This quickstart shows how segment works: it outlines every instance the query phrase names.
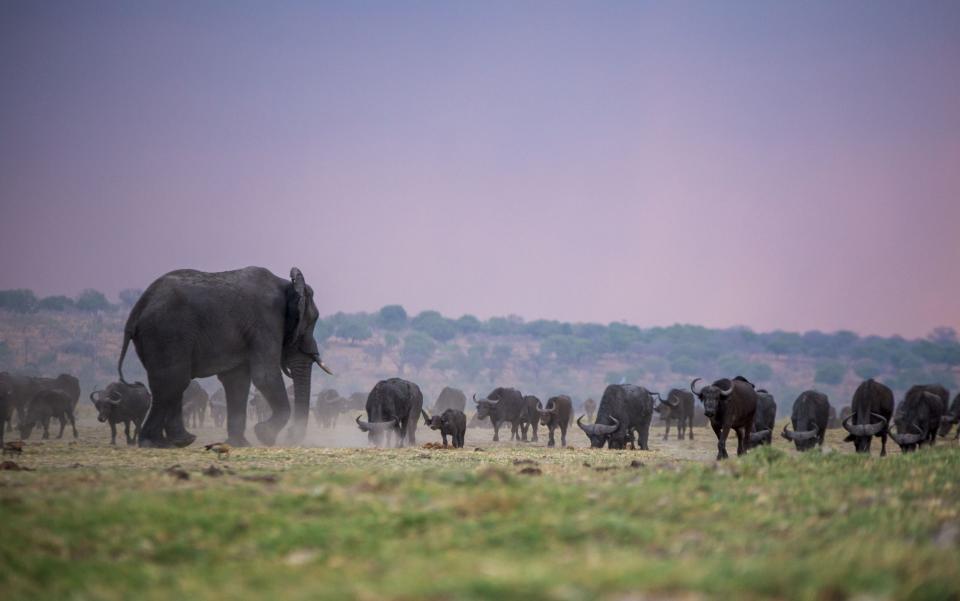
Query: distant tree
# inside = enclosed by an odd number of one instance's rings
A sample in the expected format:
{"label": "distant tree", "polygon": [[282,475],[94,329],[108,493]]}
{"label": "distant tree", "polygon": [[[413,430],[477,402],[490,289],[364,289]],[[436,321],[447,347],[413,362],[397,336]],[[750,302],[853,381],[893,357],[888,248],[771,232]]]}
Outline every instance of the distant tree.
{"label": "distant tree", "polygon": [[377,323],[381,328],[389,330],[399,330],[403,328],[407,325],[408,317],[407,313],[401,305],[393,304],[395,305],[387,305],[381,308],[377,317]]}
{"label": "distant tree", "polygon": [[121,306],[125,308],[129,308],[133,307],[142,295],[144,290],[140,289],[127,288],[129,289],[124,289],[119,292],[118,296]]}
{"label": "distant tree", "polygon": [[488,365],[492,371],[499,372],[503,370],[512,354],[512,347],[509,345],[500,344],[493,347],[488,360]]}
{"label": "distant tree", "polygon": [[865,360],[861,360],[854,364],[853,370],[856,375],[864,380],[877,377],[882,371],[881,367],[877,362],[867,359]]}
{"label": "distant tree", "polygon": [[72,298],[61,295],[56,296],[50,296],[42,299],[38,302],[37,307],[39,310],[60,312],[72,309],[76,306]]}
{"label": "distant tree", "polygon": [[927,337],[927,339],[935,343],[942,344],[959,343],[958,334],[954,328],[946,326],[940,326],[933,329]]}
{"label": "distant tree", "polygon": [[485,359],[487,351],[486,345],[481,344],[477,344],[469,347],[466,354],[460,354],[456,355],[456,367],[459,374],[462,379],[469,381],[475,380],[484,367],[486,363]]}
{"label": "distant tree", "polygon": [[384,343],[387,348],[394,348],[399,344],[400,340],[395,334],[391,333],[387,333],[384,337]]}
{"label": "distant tree", "polygon": [[28,289],[12,289],[8,290],[0,290],[0,309],[4,309],[12,312],[21,313],[29,313],[35,311],[38,303],[37,298],[33,291]]}
{"label": "distant tree", "polygon": [[335,329],[334,325],[329,321],[322,319],[318,319],[315,325],[314,332],[314,336],[318,343],[321,343],[325,341],[333,335],[334,335]]}
{"label": "distant tree", "polygon": [[609,352],[622,352],[626,351],[633,345],[641,340],[641,332],[638,327],[616,322],[608,324],[606,333],[607,339],[607,345]]}
{"label": "distant tree", "polygon": [[455,337],[457,332],[456,328],[451,320],[444,318],[438,311],[423,311],[414,318],[410,323],[413,328],[422,332],[441,342],[449,341]]}
{"label": "distant tree", "polygon": [[832,385],[839,385],[843,380],[847,370],[847,366],[843,363],[838,361],[823,361],[817,365],[814,378],[817,383]]}
{"label": "distant tree", "polygon": [[689,357],[682,356],[670,362],[670,368],[673,373],[685,375],[697,374],[700,370],[700,364],[695,360]]}
{"label": "distant tree", "polygon": [[486,332],[492,335],[497,336],[511,335],[521,333],[523,325],[523,321],[518,318],[492,317],[485,322],[485,328]]}
{"label": "distant tree", "polygon": [[335,329],[335,336],[355,342],[366,340],[372,336],[372,332],[369,326],[364,319],[358,318],[352,316],[341,320]]}
{"label": "distant tree", "polygon": [[540,351],[548,356],[553,356],[557,362],[567,365],[571,365],[578,364],[587,359],[591,351],[591,345],[589,340],[569,335],[554,335],[549,337],[541,344]]}
{"label": "distant tree", "polygon": [[433,354],[436,348],[436,344],[430,336],[418,331],[413,331],[404,338],[403,345],[401,352],[401,359],[403,363],[412,365],[419,370],[427,363]]}
{"label": "distant tree", "polygon": [[458,330],[463,334],[470,334],[478,332],[482,329],[482,322],[473,315],[465,314],[456,320],[455,324]]}
{"label": "distant tree", "polygon": [[86,289],[77,295],[75,302],[77,309],[87,312],[109,311],[112,307],[104,294],[94,289]]}
{"label": "distant tree", "polygon": [[544,338],[551,335],[569,335],[573,332],[570,324],[552,320],[546,320],[540,319],[524,324],[523,328],[523,332],[532,336],[537,337]]}
{"label": "distant tree", "polygon": [[796,333],[779,331],[775,331],[764,336],[763,343],[767,350],[776,355],[785,355],[798,354],[802,348],[802,339],[800,335]]}
{"label": "distant tree", "polygon": [[750,381],[763,387],[761,384],[769,380],[773,375],[773,369],[767,364],[759,362],[750,362],[744,370],[743,375],[750,380]]}

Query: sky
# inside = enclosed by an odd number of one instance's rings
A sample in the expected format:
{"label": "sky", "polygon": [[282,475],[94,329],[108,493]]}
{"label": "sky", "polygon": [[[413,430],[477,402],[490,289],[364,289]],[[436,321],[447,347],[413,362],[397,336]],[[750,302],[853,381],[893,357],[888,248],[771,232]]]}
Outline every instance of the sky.
{"label": "sky", "polygon": [[227,1],[64,2],[4,0],[0,10],[0,288],[28,287],[42,295],[145,287],[164,272],[180,268],[218,271],[260,264],[285,277],[296,264],[313,287],[322,315],[402,303],[410,313],[432,308],[454,317],[465,314],[657,325],[679,323],[800,331],[849,329],[862,334],[922,336],[938,325],[960,327],[960,2],[854,0],[815,2],[257,2]]}

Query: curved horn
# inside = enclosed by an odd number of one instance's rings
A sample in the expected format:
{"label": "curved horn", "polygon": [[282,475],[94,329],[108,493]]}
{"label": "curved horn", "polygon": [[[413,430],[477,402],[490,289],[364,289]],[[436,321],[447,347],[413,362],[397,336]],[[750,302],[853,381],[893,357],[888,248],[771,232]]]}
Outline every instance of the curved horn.
{"label": "curved horn", "polygon": [[312,357],[315,363],[325,372],[330,375],[334,375],[332,371],[324,364],[318,353]]}
{"label": "curved horn", "polygon": [[731,382],[731,386],[727,389],[720,389],[719,391],[720,395],[724,397],[728,397],[732,393],[734,389],[734,385],[732,381]]}
{"label": "curved horn", "polygon": [[753,432],[749,434],[749,439],[751,443],[756,444],[761,442],[765,440],[767,436],[772,432],[768,429]]}
{"label": "curved horn", "polygon": [[[95,403],[100,399],[103,394],[104,390],[95,390],[90,393],[89,397],[91,401],[91,402]],[[96,394],[96,399],[95,397]]]}
{"label": "curved horn", "polygon": [[617,430],[619,426],[619,422],[616,418],[610,417],[615,423],[614,425],[604,425],[598,424],[584,425],[580,422],[584,416],[582,414],[577,421],[578,426],[586,433],[590,436],[597,436],[608,435]]}
{"label": "curved horn", "polygon": [[473,400],[475,404],[479,405],[479,400],[478,402],[476,393],[473,393]]}
{"label": "curved horn", "polygon": [[423,416],[425,424],[429,425],[431,421],[430,416],[424,411],[426,410],[421,409],[421,412]]}
{"label": "curved horn", "polygon": [[701,380],[701,378],[695,378],[695,379],[691,381],[690,388],[691,392],[696,396],[700,397],[700,393],[696,391],[695,386],[696,382],[697,382]]}
{"label": "curved horn", "polygon": [[952,424],[956,423],[960,420],[960,416],[952,415],[948,414],[941,417],[941,423],[947,423]]}
{"label": "curved horn", "polygon": [[857,415],[853,412],[842,421],[842,427],[852,435],[857,436],[873,436],[884,430],[887,425],[887,419],[876,413],[870,414],[882,420],[880,423],[861,424],[850,424],[850,421]]}
{"label": "curved horn", "polygon": [[790,431],[786,423],[781,435],[784,438],[795,442],[809,440],[817,437],[819,430],[814,424],[814,430],[800,431]]}
{"label": "curved horn", "polygon": [[356,422],[361,431],[366,432],[375,432],[382,431],[391,427],[395,427],[398,421],[394,420],[381,422],[369,422],[360,420],[360,415],[357,415]]}
{"label": "curved horn", "polygon": [[537,408],[538,412],[543,412],[545,411],[542,405],[541,401],[538,400],[537,403]]}

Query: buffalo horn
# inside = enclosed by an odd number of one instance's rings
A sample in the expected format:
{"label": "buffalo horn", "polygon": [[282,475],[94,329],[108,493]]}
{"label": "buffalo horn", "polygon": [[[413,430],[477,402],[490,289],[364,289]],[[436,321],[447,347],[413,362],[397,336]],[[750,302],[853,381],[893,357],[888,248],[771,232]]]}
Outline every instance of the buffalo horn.
{"label": "buffalo horn", "polygon": [[875,413],[870,414],[882,420],[880,423],[860,424],[855,425],[849,423],[857,414],[852,413],[842,421],[842,427],[852,435],[857,436],[874,436],[883,430],[887,425],[887,419],[882,416]]}
{"label": "buffalo horn", "polygon": [[604,425],[598,424],[584,425],[580,422],[584,416],[582,414],[577,421],[578,426],[587,434],[590,436],[598,436],[611,434],[619,428],[619,422],[616,418],[610,417],[615,423],[614,425]]}

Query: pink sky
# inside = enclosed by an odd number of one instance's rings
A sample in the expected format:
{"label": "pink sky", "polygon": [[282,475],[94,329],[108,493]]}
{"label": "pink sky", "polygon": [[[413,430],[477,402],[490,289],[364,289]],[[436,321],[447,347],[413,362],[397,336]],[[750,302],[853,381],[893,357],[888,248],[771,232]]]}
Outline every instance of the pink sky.
{"label": "pink sky", "polygon": [[175,267],[220,270],[256,264],[284,275],[297,264],[317,291],[321,312],[373,310],[391,302],[418,310],[606,322],[623,319],[642,326],[689,323],[803,331],[813,329],[921,336],[937,325],[960,326],[960,4],[954,2],[726,3],[291,3],[51,3],[27,1],[0,4],[0,288],[29,287],[42,294],[141,287]]}

